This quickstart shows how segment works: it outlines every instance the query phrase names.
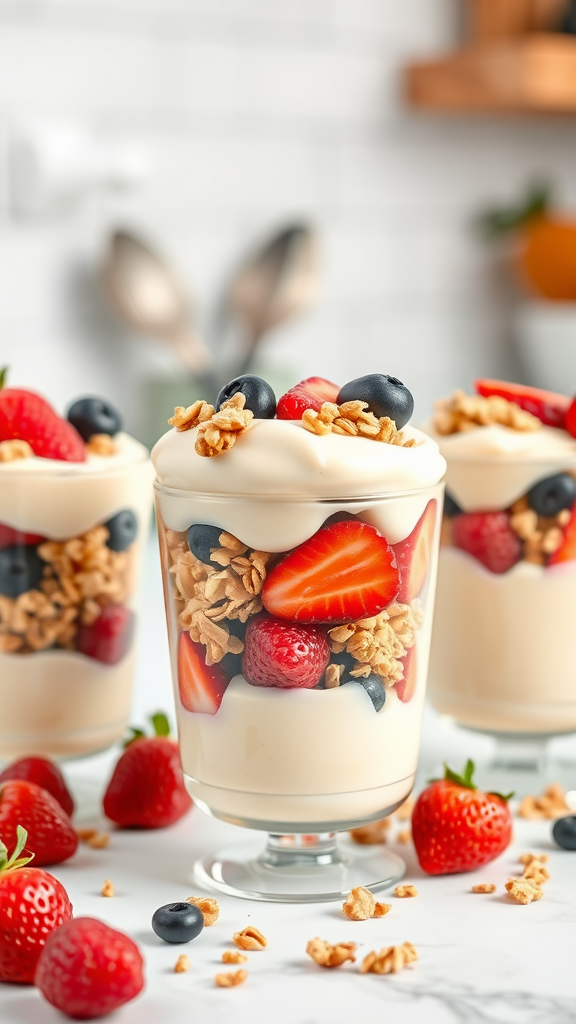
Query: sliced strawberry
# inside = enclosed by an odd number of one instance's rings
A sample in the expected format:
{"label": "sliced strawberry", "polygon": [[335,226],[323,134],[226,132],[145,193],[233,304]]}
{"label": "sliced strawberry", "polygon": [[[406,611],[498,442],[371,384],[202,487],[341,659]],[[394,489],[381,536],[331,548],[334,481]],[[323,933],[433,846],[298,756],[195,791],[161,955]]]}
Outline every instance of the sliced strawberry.
{"label": "sliced strawberry", "polygon": [[571,517],[563,532],[564,532],[563,540],[561,546],[549,557],[547,565],[553,565],[576,559],[576,505],[572,510]]}
{"label": "sliced strawberry", "polygon": [[395,684],[396,693],[400,701],[406,703],[410,701],[415,692],[417,680],[417,665],[416,648],[414,646],[407,651],[405,658],[401,659],[404,669],[403,678]]}
{"label": "sliced strawberry", "polygon": [[18,531],[4,524],[0,524],[0,549],[14,545],[22,545],[31,546],[41,543],[45,538],[40,535]]}
{"label": "sliced strawberry", "polygon": [[487,569],[496,574],[505,573],[522,558],[522,545],[520,540],[511,528],[508,513],[501,512],[463,513],[453,518],[452,525],[454,545],[478,559]]}
{"label": "sliced strawberry", "polygon": [[86,449],[82,439],[74,427],[66,420],[59,416],[51,406],[39,395],[26,389],[0,389],[0,441],[18,439],[27,441],[36,456],[64,461],[81,462],[86,461]]}
{"label": "sliced strawberry", "polygon": [[306,409],[312,409],[318,412],[324,402],[335,402],[340,391],[340,387],[323,378],[317,377],[310,377],[293,387],[279,399],[276,412],[278,419],[296,420],[301,418]]}
{"label": "sliced strawberry", "polygon": [[179,636],[177,661],[179,694],[183,706],[188,711],[214,715],[218,711],[229,680],[219,663],[208,667],[205,662],[206,649],[202,644],[193,642],[186,631]]}
{"label": "sliced strawberry", "polygon": [[262,599],[265,609],[278,618],[310,623],[342,623],[376,615],[385,608],[398,596],[399,579],[394,551],[374,527],[356,519],[324,527],[285,557],[268,575],[262,593]]}
{"label": "sliced strawberry", "polygon": [[135,626],[135,616],[131,610],[122,605],[111,604],[104,607],[100,615],[93,624],[80,626],[77,636],[76,645],[77,650],[91,658],[107,664],[116,664],[126,655],[132,643]]}
{"label": "sliced strawberry", "polygon": [[398,596],[399,601],[408,603],[422,591],[428,574],[433,548],[437,510],[437,504],[436,499],[431,499],[424,512],[409,536],[393,546],[400,575],[400,592]]}
{"label": "sliced strawberry", "polygon": [[487,379],[482,379],[475,382],[475,388],[478,394],[487,397],[494,395],[502,397],[516,404],[521,408],[531,413],[547,425],[564,429],[566,414],[571,403],[570,398],[564,395],[524,385],[502,381]]}

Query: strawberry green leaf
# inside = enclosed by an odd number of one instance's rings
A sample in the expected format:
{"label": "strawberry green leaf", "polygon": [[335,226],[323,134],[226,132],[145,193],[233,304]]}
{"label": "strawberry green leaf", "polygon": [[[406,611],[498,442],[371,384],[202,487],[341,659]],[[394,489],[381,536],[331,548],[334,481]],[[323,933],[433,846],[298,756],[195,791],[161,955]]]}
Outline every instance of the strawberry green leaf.
{"label": "strawberry green leaf", "polygon": [[459,775],[451,770],[446,763],[444,763],[445,773],[444,778],[453,782],[458,785],[475,791],[477,788],[473,781],[473,775],[475,768],[473,761],[469,759],[466,764],[463,773]]}
{"label": "strawberry green leaf", "polygon": [[163,737],[170,735],[170,725],[166,714],[162,712],[157,712],[151,716],[151,720],[154,730],[156,736]]}
{"label": "strawberry green leaf", "polygon": [[511,791],[511,792],[507,794],[503,794],[499,792],[490,790],[489,795],[498,797],[504,801],[507,802],[515,796],[515,791]]}
{"label": "strawberry green leaf", "polygon": [[142,729],[134,727],[130,727],[129,732],[130,734],[123,744],[124,749],[136,740],[145,737],[145,733]]}
{"label": "strawberry green leaf", "polygon": [[20,857],[27,841],[28,835],[27,831],[21,825],[17,825],[16,833],[17,839],[16,845],[10,857],[8,859],[8,852],[4,843],[0,842],[0,871],[7,871],[16,869],[30,862],[34,858],[34,853]]}
{"label": "strawberry green leaf", "polygon": [[8,371],[9,367],[4,367],[0,369],[0,390],[4,389],[6,383]]}

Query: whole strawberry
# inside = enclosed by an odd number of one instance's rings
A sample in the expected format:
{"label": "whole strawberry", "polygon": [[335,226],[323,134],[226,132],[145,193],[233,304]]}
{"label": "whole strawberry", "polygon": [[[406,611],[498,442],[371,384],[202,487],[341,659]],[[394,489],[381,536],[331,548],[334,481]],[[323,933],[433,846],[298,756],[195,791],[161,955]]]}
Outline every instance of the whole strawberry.
{"label": "whole strawberry", "polygon": [[156,735],[148,738],[140,732],[130,741],[116,765],[103,799],[103,809],[107,817],[121,826],[150,829],[171,825],[186,813],[192,805],[192,801],[184,786],[177,742],[168,736],[169,726],[165,715],[157,713],[152,719]]}
{"label": "whole strawberry", "polygon": [[86,451],[84,443],[75,428],[66,420],[59,416],[53,408],[40,396],[34,392],[22,389],[4,388],[6,370],[1,370],[0,375],[0,441],[15,439],[27,441],[36,456],[58,460],[81,462],[86,461]]}
{"label": "whole strawberry", "polygon": [[36,865],[53,864],[64,861],[73,855],[78,845],[78,839],[68,816],[56,799],[47,791],[33,783],[17,779],[0,782],[0,835],[3,841],[9,848],[17,843],[17,826],[21,825],[27,830],[29,846],[34,852]]}
{"label": "whole strawberry", "polygon": [[69,816],[72,816],[74,809],[74,803],[63,776],[58,766],[47,758],[32,756],[19,759],[8,765],[0,774],[0,783],[10,779],[19,779],[31,782],[48,791],[58,802]]}
{"label": "whole strawberry", "polygon": [[0,841],[0,981],[5,982],[32,984],[40,955],[48,937],[55,929],[72,918],[72,906],[66,891],[60,882],[45,870],[26,866],[34,855],[20,856],[27,842],[27,831],[18,825],[17,832],[17,844],[9,859],[5,844]]}
{"label": "whole strawberry", "polygon": [[245,648],[242,660],[242,670],[248,682],[255,686],[285,688],[313,688],[320,682],[329,660],[330,651],[324,631],[316,627],[300,625],[273,618],[251,618],[245,637]]}
{"label": "whole strawberry", "polygon": [[507,802],[512,794],[505,796],[494,793],[485,793],[477,789],[472,780],[475,765],[469,760],[461,777],[445,766],[445,778],[433,781],[421,794],[416,802],[412,818],[412,834],[420,866],[429,874],[446,874],[473,870],[489,862],[501,854],[510,843],[512,831],[512,816]]}
{"label": "whole strawberry", "polygon": [[63,924],[49,936],[39,960],[34,982],[46,1000],[62,1012],[75,1019],[85,1020],[104,1016],[137,996],[144,986],[143,959],[137,946],[127,935],[110,927],[100,920],[88,917],[80,917]]}

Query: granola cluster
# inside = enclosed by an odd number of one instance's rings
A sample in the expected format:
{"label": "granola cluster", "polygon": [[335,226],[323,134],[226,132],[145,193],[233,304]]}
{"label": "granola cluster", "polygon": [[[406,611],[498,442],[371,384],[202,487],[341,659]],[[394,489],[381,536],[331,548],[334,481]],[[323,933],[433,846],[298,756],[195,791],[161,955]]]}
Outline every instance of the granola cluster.
{"label": "granola cluster", "polygon": [[537,417],[522,409],[516,404],[502,397],[493,395],[488,397],[466,395],[463,391],[457,390],[450,399],[437,401],[433,424],[434,428],[439,435],[447,435],[467,431],[478,427],[498,424],[520,432],[532,432],[542,428],[542,423]]}
{"label": "granola cluster", "polygon": [[[328,630],[329,644],[334,655],[345,652],[353,657],[357,663],[349,674],[354,678],[366,678],[373,674],[380,676],[386,686],[391,686],[403,678],[404,668],[401,660],[415,643],[416,633],[422,622],[422,611],[417,601],[410,604],[394,603],[376,616],[337,626]],[[330,680],[326,676],[326,687],[338,685],[344,668],[335,662]],[[340,668],[337,683],[335,671]]]}
{"label": "granola cluster", "polygon": [[351,942],[343,942],[335,944],[331,944],[324,940],[317,937],[308,941],[306,948],[306,953],[319,965],[323,967],[332,968],[338,967],[347,962],[355,962],[355,952],[358,944]]}
{"label": "granola cluster", "polygon": [[40,544],[37,550],[39,556],[45,563],[43,578],[37,589],[32,589],[15,598],[0,595],[0,651],[12,653],[29,653],[55,646],[73,650],[78,627],[94,623],[106,604],[124,602],[132,590],[133,564],[133,546],[124,552],[112,551],[106,544],[109,534],[106,526],[97,526],[80,536],[63,542],[47,541]]}
{"label": "granola cluster", "polygon": [[197,401],[187,408],[176,407],[172,418],[167,421],[180,432],[199,427],[195,447],[197,454],[204,457],[215,457],[231,449],[242,432],[248,427],[254,416],[252,411],[245,408],[246,398],[240,391],[223,403],[217,412],[212,405],[201,400]]}
{"label": "granola cluster", "polygon": [[520,817],[532,819],[544,819],[553,820],[567,814],[571,813],[572,809],[566,801],[566,795],[562,786],[557,783],[552,783],[546,789],[542,795],[538,797],[530,795],[524,797],[521,801],[518,813]]}
{"label": "granola cluster", "polygon": [[509,896],[517,903],[526,904],[540,900],[544,894],[542,886],[550,877],[547,867],[548,858],[547,854],[538,854],[528,853],[520,856],[520,861],[524,866],[521,877],[510,878],[505,884],[505,888]]}
{"label": "granola cluster", "polygon": [[412,943],[406,942],[400,945],[383,948],[379,952],[373,951],[367,954],[360,966],[360,973],[364,974],[369,972],[383,975],[398,972],[418,959],[418,954]]}
{"label": "granola cluster", "polygon": [[307,409],[302,416],[302,423],[307,430],[320,436],[332,433],[351,436],[360,436],[368,439],[405,447],[413,447],[416,443],[414,439],[405,439],[393,420],[387,416],[378,418],[368,410],[368,403],[357,400],[339,404],[327,402],[323,403],[320,410]]}
{"label": "granola cluster", "polygon": [[0,462],[11,462],[33,457],[33,451],[30,445],[26,441],[18,439],[11,439],[0,442]]}
{"label": "granola cluster", "polygon": [[384,916],[392,909],[391,905],[377,902],[370,890],[362,886],[359,886],[352,889],[342,906],[344,915],[350,920],[360,921]]}
{"label": "granola cluster", "polygon": [[116,454],[117,448],[114,438],[110,435],[101,433],[92,435],[86,444],[86,450],[88,454],[103,456],[108,457]]}
{"label": "granola cluster", "polygon": [[563,530],[571,519],[571,513],[569,509],[563,509],[555,516],[550,518],[539,516],[529,505],[527,497],[523,496],[510,507],[510,527],[523,543],[523,559],[534,564],[544,565],[548,557],[558,550],[562,544],[564,535]]}

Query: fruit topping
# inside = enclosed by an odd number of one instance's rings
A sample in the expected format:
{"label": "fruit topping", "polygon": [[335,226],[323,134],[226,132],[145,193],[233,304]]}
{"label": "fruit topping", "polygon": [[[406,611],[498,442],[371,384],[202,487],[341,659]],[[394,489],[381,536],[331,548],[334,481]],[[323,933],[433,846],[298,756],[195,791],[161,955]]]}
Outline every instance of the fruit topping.
{"label": "fruit topping", "polygon": [[31,756],[19,759],[8,765],[0,774],[0,783],[10,779],[18,779],[31,782],[49,792],[58,802],[68,815],[72,816],[74,809],[74,803],[61,771],[55,763],[45,758],[37,756]]}
{"label": "fruit topping", "polygon": [[395,685],[396,694],[401,702],[408,703],[413,696],[416,688],[417,678],[417,664],[416,647],[412,646],[407,652],[404,658],[401,660],[404,668],[403,677]]}
{"label": "fruit topping", "polygon": [[576,481],[567,473],[558,473],[540,481],[527,492],[528,505],[540,516],[547,517],[553,517],[563,510],[572,507],[576,501]]}
{"label": "fruit topping", "polygon": [[72,918],[72,907],[67,892],[59,881],[46,871],[40,868],[26,866],[33,858],[33,854],[20,856],[27,843],[27,831],[18,825],[16,846],[10,858],[4,842],[0,841],[0,981],[24,984],[33,984],[38,961],[48,936],[61,925]]}
{"label": "fruit topping", "polygon": [[69,422],[73,425],[85,442],[89,441],[94,434],[106,434],[112,436],[119,432],[122,428],[122,421],[119,413],[108,401],[95,397],[87,397],[76,401],[70,408],[67,417]]}
{"label": "fruit topping", "polygon": [[219,708],[230,679],[219,662],[208,667],[205,662],[206,648],[200,643],[192,641],[188,632],[182,632],[179,638],[177,659],[179,692],[181,703],[186,710],[199,713],[216,714]]}
{"label": "fruit topping", "polygon": [[384,705],[386,698],[386,691],[381,679],[377,675],[372,675],[366,678],[360,678],[356,680],[362,686],[372,702],[376,712],[380,711]]}
{"label": "fruit topping", "polygon": [[152,918],[152,928],[156,935],[164,941],[170,943],[183,943],[191,941],[201,933],[204,927],[204,916],[198,907],[187,902],[177,902],[165,905],[156,910]]}
{"label": "fruit topping", "polygon": [[451,495],[446,491],[444,498],[443,512],[446,516],[451,518],[459,514],[463,511]]}
{"label": "fruit topping", "polygon": [[251,411],[256,418],[267,419],[273,419],[276,413],[276,397],[270,385],[262,378],[252,375],[242,375],[231,381],[222,388],[218,395],[216,402],[216,411],[220,410],[223,403],[238,393],[242,393],[246,400],[245,408]]}
{"label": "fruit topping", "polygon": [[34,983],[47,1001],[59,1010],[73,1019],[86,1020],[104,1016],[136,997],[144,987],[143,960],[137,945],[125,934],[94,918],[78,917],[61,925],[48,938],[39,960]]}
{"label": "fruit topping", "polygon": [[14,545],[36,545],[46,539],[40,535],[29,533],[24,533],[0,523],[0,550],[6,547]]}
{"label": "fruit topping", "polygon": [[312,626],[303,626],[271,618],[252,618],[248,626],[245,639],[245,648],[242,660],[243,675],[254,686],[287,688],[313,688],[318,684],[329,661],[330,653],[326,637],[322,631]]}
{"label": "fruit topping", "polygon": [[344,385],[337,396],[336,403],[340,405],[352,401],[362,401],[367,403],[369,409],[377,418],[388,417],[396,423],[396,427],[400,429],[407,424],[413,414],[414,404],[413,396],[405,385],[395,377],[383,374],[370,374],[351,381]]}
{"label": "fruit topping", "polygon": [[433,498],[428,503],[421,517],[408,537],[393,546],[400,577],[400,592],[398,596],[398,601],[409,603],[422,592],[429,570],[433,551],[437,501]]}
{"label": "fruit topping", "polygon": [[576,396],[571,402],[566,413],[565,418],[564,427],[573,438],[576,438]]}
{"label": "fruit topping", "polygon": [[[83,462],[86,458],[85,445],[75,428],[68,422],[59,416],[51,406],[37,393],[21,389],[7,388],[0,391],[0,441],[19,439],[27,442],[36,456],[64,461]],[[1,389],[4,375],[0,375],[0,387]]]}
{"label": "fruit topping", "polygon": [[331,524],[320,530],[289,554],[269,572],[262,591],[262,601],[267,611],[279,618],[308,623],[343,623],[376,615],[385,608],[397,597],[399,590],[399,577],[394,551],[374,527],[359,520]]}
{"label": "fruit topping", "polygon": [[420,795],[416,802],[412,817],[412,835],[420,865],[428,874],[439,875],[473,870],[491,861],[504,851],[510,843],[512,832],[512,816],[507,801],[510,797],[479,791],[473,782],[474,763],[469,760],[461,777],[446,767],[444,779],[433,781]]}
{"label": "fruit topping", "polygon": [[184,815],[192,805],[192,801],[184,786],[177,742],[169,736],[169,726],[165,715],[158,713],[152,719],[156,735],[150,737],[143,734],[141,730],[133,730],[134,736],[117,762],[103,798],[103,810],[107,817],[122,827],[152,829],[171,825]]}
{"label": "fruit topping", "polygon": [[0,549],[0,593],[8,597],[15,598],[30,590],[37,588],[43,576],[44,564],[38,555],[36,550],[33,546],[11,545]]}
{"label": "fruit topping", "polygon": [[109,665],[118,664],[127,653],[131,646],[135,628],[135,617],[133,612],[123,605],[111,604],[104,606],[98,618],[90,625],[81,625],[78,630],[76,642],[76,649],[87,656]]}
{"label": "fruit topping", "polygon": [[552,828],[552,833],[554,840],[558,846],[565,850],[576,851],[576,815],[568,815],[557,819]]}
{"label": "fruit topping", "polygon": [[498,574],[504,573],[514,566],[522,557],[522,545],[520,540],[511,528],[509,514],[501,512],[464,513],[453,518],[453,544],[473,556],[492,572]]}
{"label": "fruit topping", "polygon": [[28,846],[34,853],[36,865],[53,864],[61,862],[72,856],[77,849],[78,839],[68,816],[56,799],[47,791],[34,783],[18,779],[11,779],[0,784],[0,835],[8,849],[17,843],[17,826],[21,825],[28,831]]}
{"label": "fruit topping", "polygon": [[114,551],[119,552],[127,550],[136,539],[138,531],[138,521],[134,512],[130,509],[124,509],[103,524],[107,529],[109,534],[106,544],[108,548]]}
{"label": "fruit topping", "polygon": [[[199,560],[205,564],[211,564],[211,555],[212,551],[218,549],[222,546],[220,542],[220,537],[223,531],[222,528],[205,524],[194,524],[187,530],[187,539],[190,550]],[[219,563],[213,562],[212,564],[222,567]]]}
{"label": "fruit topping", "polygon": [[570,400],[567,396],[524,385],[502,381],[487,379],[482,379],[475,382],[475,388],[477,393],[485,397],[496,395],[504,398],[537,417],[544,424],[559,428],[564,428],[566,414],[570,405]]}
{"label": "fruit topping", "polygon": [[569,521],[564,530],[563,539],[561,544],[557,550],[552,554],[548,560],[548,566],[553,565],[576,559],[576,505],[573,510]]}
{"label": "fruit topping", "polygon": [[309,408],[319,412],[324,402],[335,403],[340,390],[338,386],[320,377],[310,377],[293,387],[279,399],[276,412],[278,419],[293,420],[301,419],[303,413]]}

